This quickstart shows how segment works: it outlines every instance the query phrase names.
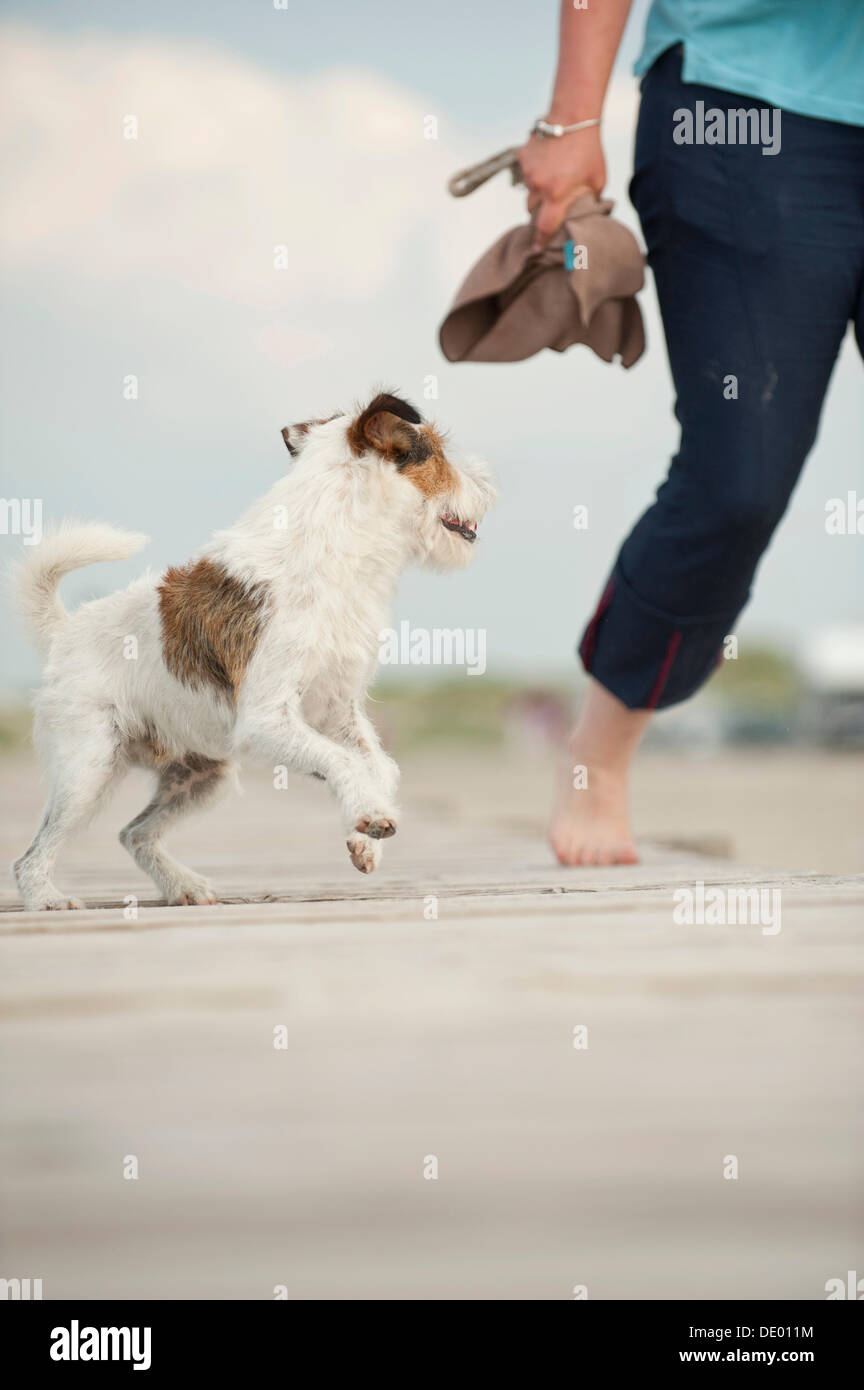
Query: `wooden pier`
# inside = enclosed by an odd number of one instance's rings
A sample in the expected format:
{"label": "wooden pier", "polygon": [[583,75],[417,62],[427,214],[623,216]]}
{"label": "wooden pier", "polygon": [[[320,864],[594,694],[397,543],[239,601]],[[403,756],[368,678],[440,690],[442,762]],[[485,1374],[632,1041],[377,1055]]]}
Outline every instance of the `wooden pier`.
{"label": "wooden pier", "polygon": [[[244,792],[181,828],[171,850],[213,879],[223,899],[217,907],[165,908],[116,842],[116,829],[144,802],[144,783],[130,784],[65,854],[57,882],[89,904],[76,914],[23,913],[10,886],[1,895],[3,1277],[42,1278],[44,1298],[537,1299],[825,1299],[825,1283],[862,1267],[862,1011],[864,879],[860,876],[759,868],[708,854],[710,836],[688,848],[648,844],[639,866],[565,871],[554,863],[542,837],[547,772],[526,758],[522,778],[495,765],[451,756],[405,769],[403,821],[378,874],[364,878],[349,865],[326,789],[300,780],[278,793],[266,777],[244,773]],[[697,884],[780,889],[782,929],[675,922],[674,892]],[[6,862],[25,844],[37,819],[41,791],[29,758],[0,765]]]}

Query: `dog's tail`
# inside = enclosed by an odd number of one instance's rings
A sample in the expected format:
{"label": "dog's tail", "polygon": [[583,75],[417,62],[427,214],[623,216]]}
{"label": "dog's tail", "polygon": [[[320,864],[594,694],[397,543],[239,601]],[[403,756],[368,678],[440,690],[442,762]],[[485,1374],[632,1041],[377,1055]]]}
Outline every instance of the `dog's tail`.
{"label": "dog's tail", "polygon": [[125,560],[144,547],[150,538],[142,534],[127,532],[97,523],[87,524],[65,521],[55,530],[46,532],[15,571],[18,602],[23,615],[42,647],[47,647],[54,634],[68,615],[58,593],[58,586],[64,576],[74,570],[97,562]]}

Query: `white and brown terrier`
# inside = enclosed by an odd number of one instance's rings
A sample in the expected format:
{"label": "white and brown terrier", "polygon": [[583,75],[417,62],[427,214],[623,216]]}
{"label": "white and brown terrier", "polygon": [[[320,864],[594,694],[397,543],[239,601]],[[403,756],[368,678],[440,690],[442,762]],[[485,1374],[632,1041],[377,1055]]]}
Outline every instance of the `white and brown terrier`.
{"label": "white and brown terrier", "polygon": [[148,538],[99,525],[65,525],[45,538],[19,570],[19,592],[25,615],[47,650],[45,683],[36,700],[36,738],[51,775],[51,794],[37,836],[13,867],[24,904],[31,910],[79,907],[52,883],[53,862],[64,837],[93,813],[117,778],[133,765],[153,768],[159,783],[148,806],[120,832],[121,842],[171,905],[216,902],[210,883],[172,858],[162,844],[170,824],[210,800],[236,758],[251,756],[325,779],[341,808],[351,861],[362,873],[379,863],[382,839],[396,833],[398,768],[381,747],[363,705],[377,662],[379,637],[400,572],[413,563],[445,570],[465,565],[470,557],[478,523],[495,497],[488,470],[476,460],[457,465],[446,455],[440,435],[405,400],[379,393],[362,412],[286,427],[281,433],[296,464],[231,529],[220,531],[188,565],[138,579],[123,590],[66,612],[56,591],[64,574],[93,562],[125,559],[143,546]]}

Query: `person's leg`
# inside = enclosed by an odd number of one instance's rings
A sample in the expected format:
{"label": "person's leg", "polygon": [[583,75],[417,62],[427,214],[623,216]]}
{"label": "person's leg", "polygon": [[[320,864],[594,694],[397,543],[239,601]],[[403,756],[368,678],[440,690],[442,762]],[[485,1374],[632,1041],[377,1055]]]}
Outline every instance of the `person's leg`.
{"label": "person's leg", "polygon": [[[574,763],[587,767],[586,785],[565,786],[552,824],[551,843],[563,863],[610,862],[633,859],[626,807],[628,765],[652,711],[685,700],[709,678],[748,595],[756,567],[784,510],[816,433],[821,405],[848,321],[856,313],[864,268],[864,129],[783,114],[781,153],[763,156],[759,145],[675,145],[675,111],[703,100],[707,109],[759,108],[755,100],[680,82],[678,56],[670,52],[655,65],[643,86],[632,195],[640,215],[656,282],[676,394],[682,441],[665,483],[622,547],[609,582],[579,649],[592,681],[565,761],[570,783]],[[609,750],[618,742],[622,751],[609,775]]]}
{"label": "person's leg", "polygon": [[582,703],[577,722],[568,739],[557,804],[549,837],[559,862],[572,865],[591,864],[636,863],[638,858],[633,842],[629,813],[629,774],[631,762],[652,712],[628,709],[617,697],[589,677],[589,686]]}

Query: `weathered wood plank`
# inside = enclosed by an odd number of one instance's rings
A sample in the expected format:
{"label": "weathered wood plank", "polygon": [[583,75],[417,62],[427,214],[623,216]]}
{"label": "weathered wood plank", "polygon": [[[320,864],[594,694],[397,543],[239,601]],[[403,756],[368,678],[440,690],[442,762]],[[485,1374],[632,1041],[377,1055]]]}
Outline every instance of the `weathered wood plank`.
{"label": "weathered wood plank", "polygon": [[[417,795],[379,877],[364,879],[341,859],[334,814],[321,789],[300,785],[277,802],[264,780],[249,779],[247,797],[182,832],[175,847],[235,899],[212,908],[147,907],[149,888],[113,840],[113,829],[141,798],[130,794],[73,846],[57,879],[95,904],[79,914],[23,914],[8,890],[0,933],[2,1168],[6,1194],[3,1273],[43,1278],[45,1297],[270,1298],[279,1283],[295,1298],[568,1298],[583,1283],[592,1298],[823,1298],[825,1281],[854,1269],[861,1238],[861,993],[864,974],[864,883],[861,878],[767,870],[670,848],[649,849],[641,866],[565,872],[552,863],[541,838],[543,804],[524,796],[519,817],[481,813],[464,787],[449,800]],[[675,925],[673,891],[698,881],[780,888],[783,929],[769,937],[756,925]],[[35,816],[36,789],[0,767],[11,801]],[[130,893],[140,898],[137,920],[126,921],[118,904]],[[20,849],[21,827],[6,826],[4,851]],[[138,1180],[122,1178],[127,1155],[138,1157]],[[740,1162],[737,1181],[722,1176],[727,1155]],[[428,1155],[438,1158],[438,1180],[422,1176]],[[576,1027],[586,1026],[588,1047],[573,1047]]]}

